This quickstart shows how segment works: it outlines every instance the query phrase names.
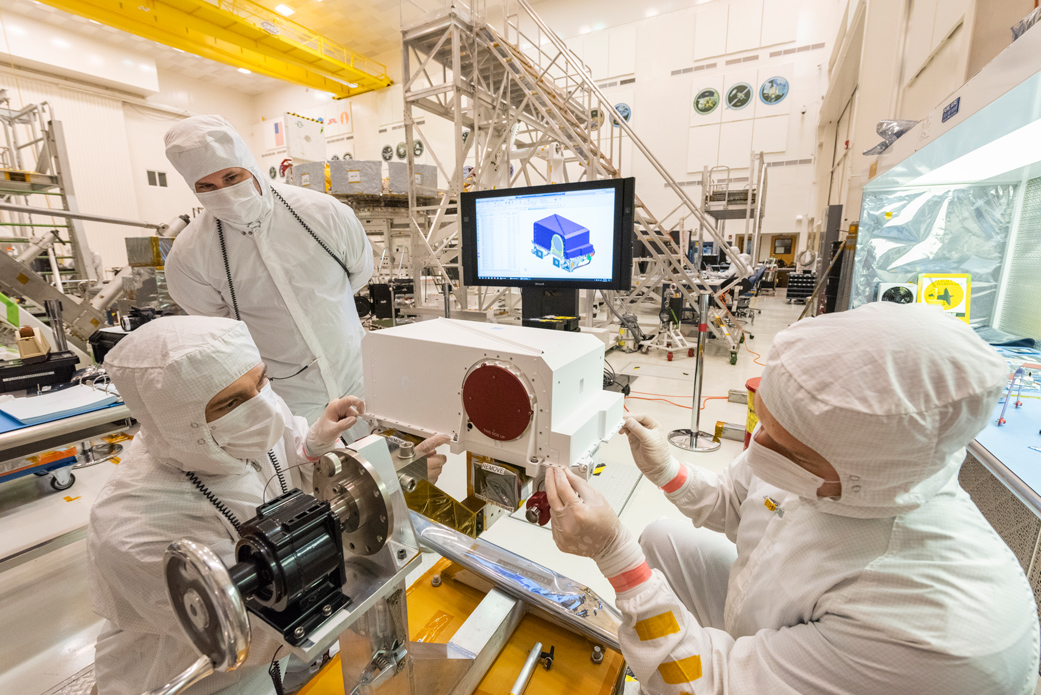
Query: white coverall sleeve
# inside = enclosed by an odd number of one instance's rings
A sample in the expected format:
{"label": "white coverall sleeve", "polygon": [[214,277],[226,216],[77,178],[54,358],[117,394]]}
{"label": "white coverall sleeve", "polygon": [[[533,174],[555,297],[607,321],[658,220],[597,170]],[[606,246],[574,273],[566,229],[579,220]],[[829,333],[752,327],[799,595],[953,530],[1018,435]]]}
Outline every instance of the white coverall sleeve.
{"label": "white coverall sleeve", "polygon": [[335,207],[337,218],[336,227],[341,230],[344,236],[345,252],[343,259],[349,271],[351,290],[355,293],[367,285],[373,273],[373,252],[363,226],[351,209],[344,204],[337,203]]}
{"label": "white coverall sleeve", "polygon": [[662,574],[654,569],[651,578],[634,589],[618,594],[616,602],[624,617],[618,633],[624,657],[646,692],[662,695],[721,695],[768,692],[772,695],[838,695],[851,693],[916,692],[964,692],[959,680],[965,677],[957,658],[928,650],[913,642],[888,639],[853,618],[828,613],[816,621],[778,629],[764,629],[736,640],[723,630],[702,627],[673,592]]}
{"label": "white coverall sleeve", "polygon": [[746,497],[752,474],[742,456],[730,464],[720,475],[701,467],[682,464],[686,471],[686,479],[679,488],[666,494],[667,498],[686,516],[692,520],[694,525],[724,533],[731,541],[735,541],[740,518],[740,508]]}
{"label": "white coverall sleeve", "polygon": [[165,270],[166,281],[169,292],[174,301],[190,315],[215,317],[234,318],[231,307],[227,304],[219,291],[201,279],[189,264],[177,258],[175,252],[168,260]]}
{"label": "white coverall sleeve", "polygon": [[309,429],[307,421],[303,416],[292,416],[286,427],[283,441],[286,453],[292,473],[291,477],[294,484],[307,494],[313,494],[313,476],[314,460],[308,457],[305,447],[305,442]]}

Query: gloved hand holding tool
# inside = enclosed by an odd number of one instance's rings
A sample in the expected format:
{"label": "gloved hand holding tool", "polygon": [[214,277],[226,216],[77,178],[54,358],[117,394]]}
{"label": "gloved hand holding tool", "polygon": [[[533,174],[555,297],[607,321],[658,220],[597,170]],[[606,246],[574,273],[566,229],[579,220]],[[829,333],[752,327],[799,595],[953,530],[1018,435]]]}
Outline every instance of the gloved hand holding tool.
{"label": "gloved hand holding tool", "polygon": [[546,490],[551,512],[552,535],[557,546],[563,552],[592,558],[606,577],[612,580],[645,566],[645,558],[640,546],[621,522],[604,497],[585,480],[560,467],[551,467],[545,472]]}
{"label": "gloved hand holding tool", "polygon": [[305,453],[308,457],[315,458],[333,449],[340,435],[355,425],[359,417],[364,411],[364,402],[359,398],[352,395],[329,402],[323,413],[310,428],[305,440]]}
{"label": "gloved hand holding tool", "polygon": [[680,471],[680,463],[671,455],[665,432],[657,422],[649,416],[640,414],[627,417],[620,432],[627,435],[634,460],[637,466],[648,479],[658,487],[663,487],[675,478]]}

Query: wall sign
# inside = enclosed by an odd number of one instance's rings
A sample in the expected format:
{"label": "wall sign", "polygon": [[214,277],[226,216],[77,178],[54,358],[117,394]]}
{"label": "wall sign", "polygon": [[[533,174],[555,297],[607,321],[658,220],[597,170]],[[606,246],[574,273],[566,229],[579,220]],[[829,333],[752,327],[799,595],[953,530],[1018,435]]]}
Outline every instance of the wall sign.
{"label": "wall sign", "polygon": [[423,142],[420,140],[415,140],[413,150],[415,157],[420,157],[423,153],[425,148]]}
{"label": "wall sign", "polygon": [[777,76],[767,79],[760,88],[759,95],[761,100],[764,104],[771,105],[781,102],[788,95],[789,89],[789,83],[784,77]]}
{"label": "wall sign", "polygon": [[604,114],[598,109],[595,108],[590,111],[589,124],[590,129],[597,130],[604,124]]}
{"label": "wall sign", "polygon": [[394,156],[394,148],[389,145],[385,145],[381,151],[381,156],[384,161],[391,161]]}
{"label": "wall sign", "polygon": [[696,112],[701,115],[707,115],[713,112],[718,106],[721,100],[719,92],[714,88],[706,88],[699,91],[695,97],[693,105]]}
{"label": "wall sign", "polygon": [[407,148],[405,142],[400,142],[397,146],[395,151],[398,159],[405,159],[407,155]]}
{"label": "wall sign", "polygon": [[752,101],[753,89],[748,83],[739,83],[734,85],[727,91],[726,98],[727,106],[732,109],[737,110],[744,108]]}
{"label": "wall sign", "polygon": [[960,107],[960,96],[943,108],[942,116],[942,123],[946,122],[951,118],[958,114]]}
{"label": "wall sign", "polygon": [[[631,107],[622,101],[614,106],[614,108],[618,114],[627,122],[630,120],[632,113]],[[619,127],[619,123],[616,119],[612,119],[613,127]]]}

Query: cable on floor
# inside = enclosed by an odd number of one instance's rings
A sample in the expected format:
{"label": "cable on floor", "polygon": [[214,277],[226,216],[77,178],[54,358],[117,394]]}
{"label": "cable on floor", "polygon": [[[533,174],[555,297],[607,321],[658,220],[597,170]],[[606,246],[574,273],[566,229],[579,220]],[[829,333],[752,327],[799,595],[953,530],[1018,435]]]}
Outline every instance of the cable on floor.
{"label": "cable on floor", "polygon": [[[647,398],[629,395],[626,400],[630,399],[665,402],[675,406],[690,409],[693,407],[677,403],[666,399],[677,398],[684,398],[687,396],[677,396],[662,394],[655,394],[644,392],[637,392],[633,391],[632,393],[637,393],[642,395],[659,396],[663,396],[658,398]],[[704,410],[709,400],[729,400],[729,398],[724,396],[719,396],[715,397],[704,397],[699,410]]]}

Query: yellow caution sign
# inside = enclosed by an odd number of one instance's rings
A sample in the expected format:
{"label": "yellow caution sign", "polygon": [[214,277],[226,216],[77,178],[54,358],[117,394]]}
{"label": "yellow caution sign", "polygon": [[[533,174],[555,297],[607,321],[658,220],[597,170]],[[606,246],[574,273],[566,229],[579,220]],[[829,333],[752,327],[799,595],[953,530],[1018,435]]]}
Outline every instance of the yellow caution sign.
{"label": "yellow caution sign", "polygon": [[921,274],[918,279],[918,302],[940,306],[946,312],[968,323],[970,314],[971,280],[971,274]]}

